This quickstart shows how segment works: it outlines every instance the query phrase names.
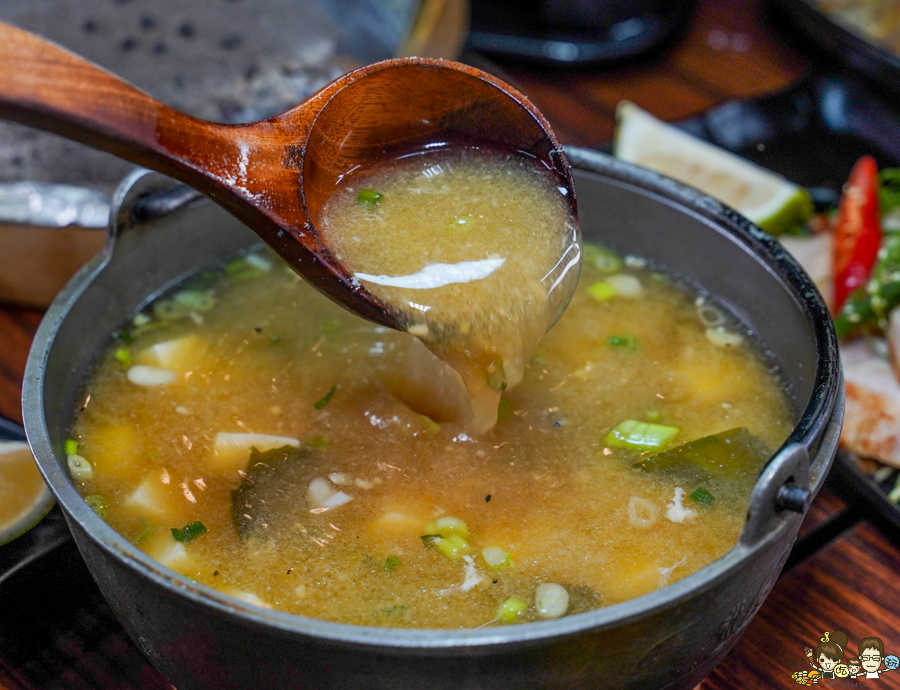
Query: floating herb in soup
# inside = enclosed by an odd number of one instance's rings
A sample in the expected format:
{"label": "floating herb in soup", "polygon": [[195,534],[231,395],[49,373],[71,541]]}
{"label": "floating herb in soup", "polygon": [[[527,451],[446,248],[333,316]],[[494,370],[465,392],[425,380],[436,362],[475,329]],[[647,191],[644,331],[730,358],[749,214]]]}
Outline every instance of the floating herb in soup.
{"label": "floating herb in soup", "polygon": [[460,628],[543,620],[618,603],[673,583],[727,553],[736,543],[758,471],[791,430],[790,413],[785,395],[744,327],[666,277],[587,244],[582,279],[567,311],[525,364],[521,385],[501,393],[495,428],[474,438],[462,424],[429,416],[436,403],[410,393],[411,363],[427,351],[414,337],[360,321],[311,289],[265,254],[255,252],[189,282],[141,312],[109,348],[87,385],[89,404],[78,413],[65,450],[74,482],[114,529],[168,567],[247,602],[326,620],[373,626]]}

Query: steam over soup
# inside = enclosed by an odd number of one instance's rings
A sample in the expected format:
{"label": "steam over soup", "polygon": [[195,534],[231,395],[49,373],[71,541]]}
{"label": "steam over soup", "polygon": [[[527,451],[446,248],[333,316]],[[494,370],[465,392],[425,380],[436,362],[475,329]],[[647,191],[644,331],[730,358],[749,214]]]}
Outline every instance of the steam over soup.
{"label": "steam over soup", "polygon": [[503,392],[494,429],[475,439],[456,421],[438,423],[405,401],[410,351],[422,346],[409,334],[374,326],[333,305],[265,254],[255,253],[203,274],[141,312],[106,352],[84,392],[89,401],[77,414],[67,449],[71,474],[88,502],[121,534],[163,564],[198,581],[249,602],[330,621],[397,627],[457,628],[552,618],[621,602],[671,584],[727,553],[736,543],[759,469],[790,432],[789,403],[746,331],[707,302],[660,274],[627,266],[607,251],[587,244],[582,279],[568,310],[525,364],[521,385]]}
{"label": "steam over soup", "polygon": [[422,352],[415,354],[416,376],[407,377],[407,395],[429,403],[429,412],[435,419],[460,421],[475,436],[494,426],[501,390],[516,386],[523,377],[525,362],[548,327],[562,314],[576,286],[581,260],[580,233],[564,187],[558,187],[555,177],[528,157],[475,147],[439,147],[399,158],[385,165],[352,173],[328,201],[317,225],[326,245],[361,284],[384,303],[393,306],[408,329],[454,371]]}

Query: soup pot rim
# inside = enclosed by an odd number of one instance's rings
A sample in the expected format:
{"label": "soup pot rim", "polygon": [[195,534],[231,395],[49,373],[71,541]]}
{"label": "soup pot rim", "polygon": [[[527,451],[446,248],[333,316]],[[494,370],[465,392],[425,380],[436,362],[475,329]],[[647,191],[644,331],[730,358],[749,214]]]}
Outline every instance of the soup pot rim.
{"label": "soup pot rim", "polygon": [[[802,517],[792,512],[758,540],[748,544],[741,541],[723,557],[675,583],[631,600],[554,620],[481,629],[402,629],[334,623],[255,606],[241,601],[175,573],[147,555],[116,532],[91,509],[75,489],[51,443],[44,414],[42,375],[56,334],[69,310],[109,260],[111,242],[106,253],[89,262],[68,284],[49,308],[38,330],[27,362],[22,405],[28,436],[42,473],[70,521],[75,520],[106,553],[193,604],[212,608],[250,624],[276,629],[349,647],[378,648],[382,653],[435,654],[461,647],[473,652],[491,653],[499,648],[608,628],[649,615],[687,597],[697,597],[731,572],[755,551],[784,533]],[[842,408],[842,386],[836,338],[826,306],[810,279],[774,239],[728,207],[690,187],[595,151],[567,146],[566,153],[575,168],[633,186],[726,228],[729,234],[766,260],[767,266],[786,284],[810,320],[819,353],[813,393],[791,435],[769,463],[798,446],[804,446],[812,458],[815,440],[822,436],[834,413]],[[128,176],[115,196],[115,207],[121,209],[130,191],[148,178],[162,177],[140,169]],[[827,464],[811,480],[814,495],[823,481]]]}

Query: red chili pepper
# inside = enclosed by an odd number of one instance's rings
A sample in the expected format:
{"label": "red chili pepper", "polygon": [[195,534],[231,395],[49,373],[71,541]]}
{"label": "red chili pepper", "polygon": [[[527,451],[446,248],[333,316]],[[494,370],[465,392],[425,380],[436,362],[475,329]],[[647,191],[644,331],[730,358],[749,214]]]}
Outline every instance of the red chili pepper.
{"label": "red chili pepper", "polygon": [[878,206],[878,171],[876,161],[870,156],[863,156],[855,164],[843,189],[835,230],[834,259],[835,293],[834,312],[838,311],[850,294],[866,282],[876,260],[881,241],[881,233]]}

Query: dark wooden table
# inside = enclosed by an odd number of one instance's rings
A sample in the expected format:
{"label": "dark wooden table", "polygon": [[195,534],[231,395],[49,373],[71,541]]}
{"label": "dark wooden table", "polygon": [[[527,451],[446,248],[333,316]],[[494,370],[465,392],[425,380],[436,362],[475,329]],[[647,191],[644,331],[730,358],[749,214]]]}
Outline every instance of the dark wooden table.
{"label": "dark wooden table", "polygon": [[[570,73],[506,67],[501,73],[532,98],[554,126],[564,144],[598,147],[613,136],[615,104],[626,98],[666,120],[684,119],[734,98],[753,98],[785,89],[815,67],[815,58],[799,50],[793,37],[772,25],[762,0],[700,0],[691,26],[679,41],[663,53],[627,66]],[[705,689],[797,687],[790,674],[806,667],[804,647],[814,647],[825,631],[844,630],[854,642],[871,635],[882,637],[888,653],[900,654],[900,546],[896,534],[856,506],[848,506],[841,497],[841,487],[831,481],[814,502],[800,535],[810,537],[789,564],[767,601],[730,654],[700,687]],[[22,643],[0,646],[0,690],[29,690],[33,688],[139,688],[153,690],[171,687],[146,662],[126,638],[95,592],[91,594],[99,612],[91,618],[74,609],[58,632],[40,629],[40,621],[30,621]],[[20,421],[21,384],[27,352],[41,316],[38,311],[0,306],[0,414]],[[15,628],[12,617],[27,616],[27,606],[10,607],[7,599],[0,602],[0,620],[6,617],[6,634]],[[900,672],[869,682],[882,687],[900,687]],[[850,687],[863,681],[829,681]],[[59,602],[71,597],[64,587]]]}

